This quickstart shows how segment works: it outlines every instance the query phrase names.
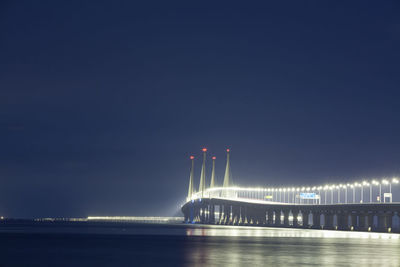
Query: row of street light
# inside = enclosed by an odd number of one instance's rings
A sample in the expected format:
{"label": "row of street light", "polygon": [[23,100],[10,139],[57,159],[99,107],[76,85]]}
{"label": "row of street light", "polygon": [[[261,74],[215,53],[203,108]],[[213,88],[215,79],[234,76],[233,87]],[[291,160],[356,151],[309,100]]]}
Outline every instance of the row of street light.
{"label": "row of street light", "polygon": [[[386,198],[389,198],[389,202],[392,202],[392,184],[399,184],[399,178],[394,178],[392,179],[387,179],[367,181],[343,184],[308,187],[286,188],[269,188],[263,189],[260,191],[269,192],[271,201],[274,201],[286,203],[299,203],[320,204],[351,203],[356,203],[357,188],[360,188],[360,203],[365,203],[364,196],[364,188],[369,188],[369,203],[377,202],[379,203],[386,202]],[[375,201],[373,197],[373,186],[379,186],[379,194]],[[389,186],[389,193],[384,193],[383,198],[382,197],[382,186]],[[263,196],[265,199],[265,194],[260,194],[254,193],[254,195],[249,198],[259,198]],[[348,195],[349,188],[352,192],[352,200],[348,199]],[[334,200],[335,189],[337,192],[336,203]],[[344,192],[344,199],[341,199],[343,190]],[[322,199],[321,191],[324,193],[324,198]],[[330,192],[330,199],[328,199],[328,192]]]}

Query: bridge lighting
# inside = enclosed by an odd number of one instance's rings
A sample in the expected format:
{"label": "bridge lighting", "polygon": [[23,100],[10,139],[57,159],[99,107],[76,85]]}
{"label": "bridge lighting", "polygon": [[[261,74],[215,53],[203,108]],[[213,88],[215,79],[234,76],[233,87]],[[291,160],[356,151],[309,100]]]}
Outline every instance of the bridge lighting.
{"label": "bridge lighting", "polygon": [[228,149],[226,149],[227,152],[231,152],[230,151],[229,147]]}
{"label": "bridge lighting", "polygon": [[217,157],[213,156],[212,159],[215,160],[216,158]]}
{"label": "bridge lighting", "polygon": [[202,151],[205,152],[207,151],[207,148],[203,148]]}
{"label": "bridge lighting", "polygon": [[190,156],[190,159],[193,160],[194,158],[194,156]]}
{"label": "bridge lighting", "polygon": [[338,185],[339,186],[336,186],[337,191],[338,189],[338,198],[337,203],[341,202],[340,201],[340,185]]}
{"label": "bridge lighting", "polygon": [[386,185],[390,183],[385,179],[384,180],[383,178],[382,183]]}
{"label": "bridge lighting", "polygon": [[392,181],[393,183],[398,184],[399,182],[398,178],[393,178]]}

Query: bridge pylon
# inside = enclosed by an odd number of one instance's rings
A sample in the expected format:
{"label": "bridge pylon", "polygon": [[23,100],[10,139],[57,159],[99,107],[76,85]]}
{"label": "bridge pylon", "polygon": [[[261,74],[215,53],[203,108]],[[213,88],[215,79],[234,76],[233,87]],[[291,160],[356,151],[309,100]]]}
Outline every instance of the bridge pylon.
{"label": "bridge pylon", "polygon": [[224,178],[223,187],[228,187],[232,186],[232,182],[230,166],[230,149],[227,149],[227,157],[226,168]]}
{"label": "bridge pylon", "polygon": [[203,153],[203,160],[201,172],[199,187],[199,192],[201,192],[201,197],[204,197],[204,193],[206,188],[205,179],[205,169],[206,157],[206,153],[207,149],[205,148],[202,149]]}
{"label": "bridge pylon", "polygon": [[211,175],[210,188],[213,188],[215,185],[215,163],[216,157],[214,157],[216,156],[212,157],[212,171]]}
{"label": "bridge pylon", "polygon": [[194,192],[193,175],[194,177],[194,156],[190,156],[191,162],[190,176],[189,183],[188,194],[187,199],[189,200],[191,199]]}

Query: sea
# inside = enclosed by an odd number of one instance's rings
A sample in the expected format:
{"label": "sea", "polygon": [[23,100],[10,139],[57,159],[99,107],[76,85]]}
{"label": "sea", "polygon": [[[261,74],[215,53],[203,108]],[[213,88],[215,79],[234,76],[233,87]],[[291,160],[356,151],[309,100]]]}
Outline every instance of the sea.
{"label": "sea", "polygon": [[206,225],[175,223],[137,223],[115,222],[35,222],[26,221],[4,223],[0,224],[0,266],[375,266],[400,266],[400,234],[316,230],[239,226]]}

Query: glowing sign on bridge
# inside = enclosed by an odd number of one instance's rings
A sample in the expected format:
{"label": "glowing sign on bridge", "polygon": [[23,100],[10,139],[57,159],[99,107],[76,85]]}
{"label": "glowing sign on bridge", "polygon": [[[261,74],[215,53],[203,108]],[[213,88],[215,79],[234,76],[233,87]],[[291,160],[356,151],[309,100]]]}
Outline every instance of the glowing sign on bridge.
{"label": "glowing sign on bridge", "polygon": [[300,193],[300,198],[303,199],[319,199],[319,195],[318,195],[315,193]]}

